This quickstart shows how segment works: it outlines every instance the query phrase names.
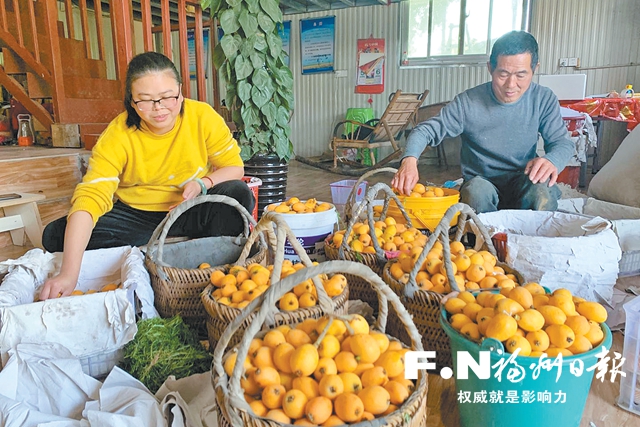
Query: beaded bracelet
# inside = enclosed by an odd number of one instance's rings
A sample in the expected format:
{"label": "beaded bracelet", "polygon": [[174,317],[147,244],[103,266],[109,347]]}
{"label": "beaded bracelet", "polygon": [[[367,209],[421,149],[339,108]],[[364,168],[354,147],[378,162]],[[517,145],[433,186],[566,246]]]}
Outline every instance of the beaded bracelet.
{"label": "beaded bracelet", "polygon": [[194,179],[194,181],[198,183],[201,189],[201,193],[202,195],[206,195],[207,193],[207,189],[202,179],[198,178]]}

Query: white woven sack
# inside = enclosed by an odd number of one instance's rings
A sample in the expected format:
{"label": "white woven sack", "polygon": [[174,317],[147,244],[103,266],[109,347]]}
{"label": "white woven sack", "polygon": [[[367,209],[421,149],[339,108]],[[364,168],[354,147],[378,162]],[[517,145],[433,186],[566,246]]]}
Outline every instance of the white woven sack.
{"label": "white woven sack", "polygon": [[575,295],[588,299],[603,299],[607,301],[611,299],[618,274],[618,263],[621,257],[621,250],[610,221],[599,217],[593,218],[557,212],[509,210],[480,214],[479,218],[487,227],[491,235],[500,232],[507,233],[506,264],[520,272],[527,282],[537,282],[551,289],[567,288]]}

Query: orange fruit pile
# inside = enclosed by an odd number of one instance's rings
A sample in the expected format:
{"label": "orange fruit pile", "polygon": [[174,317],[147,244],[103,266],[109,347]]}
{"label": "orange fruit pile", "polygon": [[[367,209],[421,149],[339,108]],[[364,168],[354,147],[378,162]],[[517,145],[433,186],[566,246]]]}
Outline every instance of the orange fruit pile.
{"label": "orange fruit pile", "polygon": [[[241,309],[245,307],[253,300],[266,291],[271,284],[273,265],[265,267],[259,264],[251,264],[246,267],[238,266],[233,266],[226,272],[217,269],[211,273],[210,281],[217,289],[211,293],[217,302],[227,306]],[[279,310],[288,311],[317,306],[317,291],[314,282],[310,279],[297,285],[293,290],[282,297],[279,302]],[[344,275],[336,274],[330,277],[323,275],[318,276],[325,290],[330,297],[339,296],[347,286],[347,280]],[[284,278],[305,267],[302,263],[293,264],[290,260],[283,260],[280,279]]]}
{"label": "orange fruit pile", "polygon": [[267,210],[286,214],[296,214],[320,212],[329,211],[333,206],[329,203],[323,202],[319,202],[314,198],[303,201],[296,197],[292,197],[281,203],[271,204],[267,206]]}
{"label": "orange fruit pile", "polygon": [[564,357],[586,352],[599,345],[604,340],[604,334],[600,324],[607,320],[607,312],[600,303],[586,301],[573,295],[567,289],[557,289],[551,294],[546,294],[544,288],[536,283],[529,283],[522,286],[502,289],[499,294],[483,290],[476,296],[466,291],[445,302],[445,309],[451,315],[449,320],[452,327],[473,341],[480,341],[484,336],[502,341],[507,352],[511,353],[520,348],[519,356],[529,356],[538,357],[545,352],[549,357],[555,357],[561,352]]}
{"label": "orange fruit pile", "polygon": [[86,292],[86,293],[78,289],[76,289],[69,295],[72,296],[78,296],[87,294],[91,294],[99,292],[106,292],[111,291],[122,288],[122,284],[110,283],[106,285],[105,285],[99,290],[91,289]]}
{"label": "orange fruit pile", "polygon": [[[476,251],[472,249],[466,249],[462,242],[454,241],[449,243],[454,276],[459,290],[471,290],[501,288],[512,288],[518,285],[518,281],[515,275],[509,273],[505,273],[504,269],[497,265],[497,258],[487,251]],[[418,289],[440,293],[448,293],[452,291],[445,269],[443,247],[441,241],[436,241],[422,265],[416,277]],[[422,252],[422,248],[414,248],[408,253],[401,253],[396,261],[390,264],[390,273],[393,278],[405,284],[409,281],[409,275]]]}
{"label": "orange fruit pile", "polygon": [[[412,190],[409,197],[444,197],[444,192],[443,188],[439,187],[431,186],[426,186],[420,183],[417,183]],[[397,194],[402,194],[399,190],[393,187],[393,191]]]}
{"label": "orange fruit pile", "polygon": [[[355,315],[348,323],[353,332],[352,336],[343,320],[334,319],[329,326],[329,318],[309,319],[293,327],[281,326],[266,333],[261,340],[256,338],[252,340],[247,358],[243,362],[243,376],[241,382],[247,401],[256,415],[287,424],[332,426],[356,423],[363,420],[371,420],[393,412],[403,404],[415,388],[413,381],[404,379],[404,356],[408,349],[403,347],[399,341],[391,340],[383,333],[372,331],[363,316]],[[237,361],[237,352],[230,352],[224,362],[225,373],[230,376]],[[319,343],[318,338],[328,326],[328,331]]]}
{"label": "orange fruit pile", "polygon": [[[397,224],[394,218],[388,217],[383,221],[375,221],[373,231],[366,221],[355,223],[350,234],[347,238],[347,243],[351,249],[356,252],[369,253],[375,253],[375,249],[372,241],[374,233],[381,248],[386,251],[396,251],[396,250],[408,252],[415,248],[423,248],[428,240],[428,237],[415,228],[408,228],[403,224]],[[341,230],[334,233],[330,240],[330,244],[335,248],[339,248],[345,238],[346,230]]]}

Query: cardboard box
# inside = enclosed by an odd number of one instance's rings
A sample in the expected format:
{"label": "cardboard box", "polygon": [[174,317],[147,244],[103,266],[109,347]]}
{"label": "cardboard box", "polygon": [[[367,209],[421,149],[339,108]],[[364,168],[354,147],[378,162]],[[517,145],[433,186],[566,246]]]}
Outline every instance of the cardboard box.
{"label": "cardboard box", "polygon": [[34,302],[44,282],[59,271],[62,253],[51,254],[38,249],[33,249],[17,260],[10,260],[0,263],[9,270],[0,288],[0,366],[8,361],[8,351],[20,343],[36,343],[51,342],[63,345],[76,357],[80,359],[86,373],[97,377],[108,373],[118,361],[121,348],[134,337],[137,331],[136,320],[136,305],[139,301],[142,318],[158,316],[153,305],[153,296],[148,273],[144,267],[143,256],[139,248],[123,247],[87,251],[84,256],[81,271],[76,289],[86,292],[92,289],[97,290],[110,283],[122,284],[121,288],[115,290]]}

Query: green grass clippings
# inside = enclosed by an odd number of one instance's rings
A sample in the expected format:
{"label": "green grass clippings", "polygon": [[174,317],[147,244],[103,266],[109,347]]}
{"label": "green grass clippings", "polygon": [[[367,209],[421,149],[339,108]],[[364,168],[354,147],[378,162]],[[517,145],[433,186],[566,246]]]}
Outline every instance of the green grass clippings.
{"label": "green grass clippings", "polygon": [[168,319],[156,318],[138,321],[138,331],[134,339],[124,346],[124,360],[118,365],[143,383],[152,393],[156,392],[169,376],[173,375],[177,379],[208,371],[211,366],[212,357],[201,345],[195,332],[190,329],[182,320],[179,315]]}

